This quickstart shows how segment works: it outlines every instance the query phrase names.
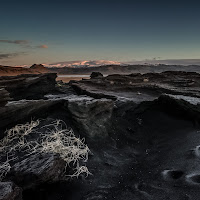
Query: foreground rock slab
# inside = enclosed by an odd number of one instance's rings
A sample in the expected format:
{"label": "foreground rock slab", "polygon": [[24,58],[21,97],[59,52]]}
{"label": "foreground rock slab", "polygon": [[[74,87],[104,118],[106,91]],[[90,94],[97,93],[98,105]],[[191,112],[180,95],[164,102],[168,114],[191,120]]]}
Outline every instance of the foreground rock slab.
{"label": "foreground rock slab", "polygon": [[32,155],[23,160],[16,163],[12,166],[11,171],[8,175],[9,179],[13,180],[16,183],[25,189],[37,186],[41,184],[48,183],[52,183],[64,179],[65,162],[57,155],[51,154],[44,154],[42,155]]}
{"label": "foreground rock slab", "polygon": [[55,91],[55,86],[56,82],[55,80],[57,76],[58,75],[51,73],[53,74],[48,73],[50,74],[24,74],[16,76],[12,76],[0,77],[0,88],[2,87],[10,93],[10,97],[14,100],[27,99],[39,99],[44,97],[44,95],[49,93]]}
{"label": "foreground rock slab", "polygon": [[7,126],[11,124],[17,123],[20,121],[24,120],[31,119],[31,117],[35,117],[39,115],[39,116],[46,115],[53,109],[54,109],[63,101],[41,100],[21,100],[19,101],[13,101],[9,102],[6,106],[0,107],[0,114],[1,112],[0,119],[1,123],[0,124],[0,128],[6,127]]}
{"label": "foreground rock slab", "polygon": [[[44,96],[45,100],[25,100],[9,102],[1,109],[0,122],[10,121],[18,123],[19,118],[21,123],[27,122],[26,116],[38,117],[44,119],[42,126],[47,124],[52,119],[62,119],[79,136],[84,138],[93,155],[88,158],[87,166],[92,175],[86,178],[81,176],[68,182],[61,182],[63,165],[56,156],[49,156],[32,155],[16,162],[12,166],[11,171],[6,178],[23,188],[24,200],[47,199],[62,200],[66,199],[73,200],[115,199],[120,200],[161,200],[165,199],[176,200],[199,200],[200,174],[200,146],[200,75],[196,73],[176,72],[166,72],[159,74],[147,74],[113,75],[76,82],[72,82],[66,86],[61,84],[62,94],[53,94]],[[73,93],[72,87],[77,91],[80,95]],[[99,140],[102,135],[106,140]]]}
{"label": "foreground rock slab", "polygon": [[71,113],[72,117],[76,122],[80,128],[80,130],[82,130],[86,133],[88,137],[93,138],[103,138],[107,136],[108,136],[108,132],[109,124],[111,118],[114,105],[113,101],[108,99],[95,99],[91,98],[90,100],[86,99],[77,99],[69,100],[68,103],[68,108]]}
{"label": "foreground rock slab", "polygon": [[85,94],[91,96],[95,98],[123,99],[123,98],[131,100],[135,102],[139,102],[152,100],[156,98],[165,93],[169,94],[178,95],[182,95],[196,97],[200,97],[200,74],[194,72],[170,71],[159,73],[135,74],[123,75],[115,74],[104,77],[96,78],[92,78],[88,80],[74,81],[70,82],[71,86],[80,94]]}
{"label": "foreground rock slab", "polygon": [[9,100],[11,100],[10,96],[8,95],[10,95],[8,91],[3,88],[0,88],[0,107],[5,106]]}

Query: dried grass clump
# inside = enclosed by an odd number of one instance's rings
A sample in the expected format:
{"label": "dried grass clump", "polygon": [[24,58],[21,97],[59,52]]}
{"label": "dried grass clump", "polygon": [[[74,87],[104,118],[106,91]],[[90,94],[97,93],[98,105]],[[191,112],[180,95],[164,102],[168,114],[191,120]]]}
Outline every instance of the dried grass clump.
{"label": "dried grass clump", "polygon": [[16,125],[16,126],[10,129],[5,132],[6,136],[0,141],[0,156],[4,156],[5,152],[8,158],[13,156],[13,154],[16,154],[16,151],[21,151],[25,150],[26,147],[29,147],[30,152],[31,150],[29,146],[34,141],[27,142],[27,139],[29,134],[34,132],[34,128],[36,128],[39,124],[39,120],[35,121],[31,121],[30,123]]}
{"label": "dried grass clump", "polygon": [[11,168],[10,163],[7,161],[1,164],[0,165],[0,180],[2,180],[7,174],[10,170]]}
{"label": "dried grass clump", "polygon": [[11,169],[10,161],[19,159],[18,155],[24,154],[22,155],[23,159],[32,154],[37,154],[54,153],[59,155],[65,162],[67,167],[71,167],[75,172],[71,175],[66,176],[73,177],[78,177],[79,175],[84,173],[87,177],[90,173],[85,165],[80,166],[80,164],[88,162],[88,154],[90,151],[88,147],[85,143],[85,140],[80,138],[76,137],[72,129],[68,129],[66,125],[62,120],[58,120],[54,121],[48,125],[43,126],[39,127],[41,121],[37,120],[29,123],[17,125],[11,129],[5,132],[7,134],[0,142],[0,160],[3,164],[0,164],[0,180],[2,180],[5,176]]}
{"label": "dried grass clump", "polygon": [[[78,177],[80,174],[85,173],[87,177],[90,174],[91,174],[88,170],[86,166],[83,166],[79,167],[81,161],[82,162],[86,163],[88,160],[88,154],[90,151],[88,147],[85,143],[85,138],[81,139],[76,137],[72,129],[67,129],[67,128],[64,122],[60,120],[55,121],[49,125],[44,126],[43,128],[46,128],[47,131],[43,134],[41,134],[41,145],[40,152],[45,153],[54,153],[59,154],[62,159],[66,162],[66,167],[72,165],[74,170],[75,170],[74,174],[67,176],[73,177]],[[79,175],[77,176],[77,171]]]}

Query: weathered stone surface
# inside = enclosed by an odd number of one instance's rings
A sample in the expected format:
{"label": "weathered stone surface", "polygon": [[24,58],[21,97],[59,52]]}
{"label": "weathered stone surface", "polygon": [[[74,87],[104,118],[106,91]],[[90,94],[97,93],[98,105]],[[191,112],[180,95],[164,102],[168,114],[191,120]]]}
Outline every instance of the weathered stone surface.
{"label": "weathered stone surface", "polygon": [[114,95],[113,95],[103,92],[105,91],[100,90],[97,88],[91,85],[92,86],[83,84],[82,83],[73,81],[74,82],[70,82],[71,85],[74,90],[80,95],[87,95],[97,99],[105,98],[110,99],[116,100],[118,98]]}
{"label": "weathered stone surface", "polygon": [[80,94],[85,94],[97,98],[103,98],[101,97],[116,99],[120,99],[125,98],[131,100],[135,102],[139,102],[152,100],[158,98],[162,94],[166,93],[176,95],[183,95],[187,96],[200,97],[200,74],[193,72],[179,72],[167,71],[169,72],[155,73],[140,74],[120,75],[116,74],[107,76],[100,79],[94,79],[84,80],[76,82],[71,82],[72,87]]}
{"label": "weathered stone surface", "polygon": [[22,200],[22,189],[18,187],[12,182],[0,182],[0,200]]}
{"label": "weathered stone surface", "polygon": [[[74,130],[77,135],[86,136],[86,142],[93,154],[87,162],[87,167],[93,175],[86,178],[81,177],[70,182],[56,182],[62,179],[62,175],[58,173],[60,166],[60,161],[51,156],[40,158],[40,155],[27,157],[25,161],[14,162],[14,167],[8,177],[24,188],[33,188],[26,193],[25,200],[39,199],[56,199],[85,199],[89,200],[96,199],[117,199],[121,200],[144,199],[166,199],[175,200],[180,199],[199,200],[199,171],[200,162],[199,158],[200,124],[200,97],[199,93],[200,75],[196,73],[174,72],[167,72],[159,74],[147,74],[113,75],[106,77],[70,83],[81,94],[86,94],[90,96],[74,95],[70,85],[61,84],[62,94],[44,96],[49,100],[25,101],[17,101],[8,103],[2,113],[6,122],[10,120],[14,123],[18,117],[27,123],[25,116],[40,116],[45,113],[46,117],[42,125],[48,125],[51,117],[62,118]],[[106,140],[98,140],[103,136]],[[53,181],[53,185],[45,184]],[[52,114],[47,113],[53,109]]]}
{"label": "weathered stone surface", "polygon": [[9,97],[9,92],[3,88],[0,88],[0,107],[3,106],[5,106],[10,99],[11,101],[10,95]]}
{"label": "weathered stone surface", "polygon": [[54,100],[56,101],[50,100],[22,100],[18,101],[13,101],[9,102],[6,106],[0,107],[0,128],[2,128],[8,126],[8,125],[18,123],[18,122],[23,120],[28,121],[30,121],[31,118],[39,116],[44,116],[48,115],[48,111],[49,112],[53,109],[54,109],[61,104],[62,104],[62,100]]}
{"label": "weathered stone surface", "polygon": [[4,87],[10,94],[10,97],[14,99],[14,100],[27,99],[39,99],[44,97],[44,95],[49,93],[55,91],[56,78],[56,74],[24,74],[22,75],[14,76],[0,77],[0,87]]}
{"label": "weathered stone surface", "polygon": [[44,183],[52,183],[60,180],[64,180],[64,177],[65,163],[58,155],[52,154],[44,154],[40,155],[32,155],[23,160],[18,162],[13,165],[9,174],[8,175],[8,179],[12,180],[19,185],[25,189],[37,186]]}
{"label": "weathered stone surface", "polygon": [[171,95],[163,94],[165,95],[161,95],[156,102],[157,103],[160,105],[162,105],[164,111],[167,112],[175,114],[175,115],[183,117],[194,121],[195,122],[200,121],[200,98],[196,97],[192,97],[181,95]]}
{"label": "weathered stone surface", "polygon": [[90,76],[92,79],[95,78],[102,78],[103,76],[103,74],[99,72],[92,72]]}
{"label": "weathered stone surface", "polygon": [[111,117],[114,104],[112,100],[104,99],[93,99],[89,100],[85,99],[76,99],[72,100],[69,100],[67,106],[71,114],[73,119],[75,120],[80,130],[82,130],[86,133],[88,137],[95,138],[99,138],[107,136],[108,129],[110,122]]}

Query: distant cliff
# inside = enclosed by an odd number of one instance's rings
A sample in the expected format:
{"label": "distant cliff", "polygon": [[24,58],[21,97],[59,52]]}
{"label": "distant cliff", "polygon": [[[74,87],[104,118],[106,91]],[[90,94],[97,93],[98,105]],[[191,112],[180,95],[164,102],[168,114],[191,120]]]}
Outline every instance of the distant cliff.
{"label": "distant cliff", "polygon": [[35,74],[48,73],[49,70],[42,65],[41,64],[39,65],[35,64],[33,65],[29,68],[18,67],[4,66],[0,65],[0,76],[14,76],[22,74]]}

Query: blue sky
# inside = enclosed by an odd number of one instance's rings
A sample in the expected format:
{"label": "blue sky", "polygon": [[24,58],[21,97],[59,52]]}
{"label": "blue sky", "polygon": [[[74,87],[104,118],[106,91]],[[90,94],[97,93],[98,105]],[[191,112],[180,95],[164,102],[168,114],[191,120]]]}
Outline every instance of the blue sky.
{"label": "blue sky", "polygon": [[1,12],[0,25],[0,64],[14,65],[18,65],[38,63],[48,63],[75,60],[113,60],[123,62],[128,62],[136,60],[154,59],[154,58],[163,60],[168,59],[199,59],[200,51],[200,14],[199,10],[200,4],[198,1],[159,1],[153,0],[149,1],[145,0],[120,0],[122,1],[114,0],[75,0],[71,1],[53,0],[44,0],[16,1],[8,0],[0,2]]}

